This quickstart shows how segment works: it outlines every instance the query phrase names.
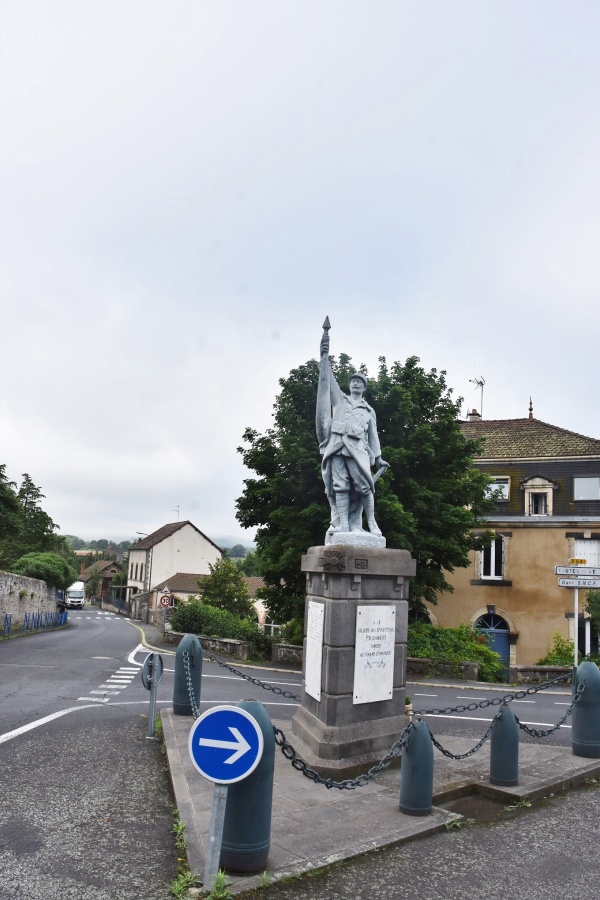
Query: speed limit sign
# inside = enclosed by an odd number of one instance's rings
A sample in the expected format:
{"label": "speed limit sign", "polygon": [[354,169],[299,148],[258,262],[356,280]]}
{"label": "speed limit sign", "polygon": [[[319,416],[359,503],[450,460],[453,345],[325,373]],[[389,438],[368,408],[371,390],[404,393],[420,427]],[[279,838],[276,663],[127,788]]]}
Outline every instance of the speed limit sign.
{"label": "speed limit sign", "polygon": [[161,607],[170,607],[172,604],[172,595],[169,591],[164,591],[161,595],[159,599],[159,603]]}

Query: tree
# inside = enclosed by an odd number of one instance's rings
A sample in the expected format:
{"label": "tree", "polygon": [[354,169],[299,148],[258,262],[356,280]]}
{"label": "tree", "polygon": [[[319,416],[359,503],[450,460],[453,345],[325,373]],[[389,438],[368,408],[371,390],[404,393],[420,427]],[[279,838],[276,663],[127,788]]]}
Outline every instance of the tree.
{"label": "tree", "polygon": [[10,560],[10,546],[12,542],[18,535],[21,529],[21,509],[16,492],[16,484],[8,480],[5,471],[6,465],[1,463],[0,468],[0,569],[8,567]]}
{"label": "tree", "polygon": [[[417,560],[417,577],[411,580],[411,605],[418,608],[424,600],[435,603],[438,592],[453,590],[443,574],[468,565],[470,549],[480,549],[487,538],[475,537],[470,530],[482,525],[482,516],[493,508],[494,500],[485,496],[489,478],[473,466],[472,459],[480,445],[463,437],[458,420],[462,399],[454,401],[443,371],[425,371],[414,356],[402,364],[396,361],[390,368],[381,357],[377,378],[368,379],[367,399],[376,411],[383,457],[392,467],[377,483],[376,516],[389,547],[407,549]],[[320,471],[320,457],[315,431],[315,410],[319,365],[312,359],[280,380],[281,390],[274,405],[274,425],[262,435],[249,427],[244,433],[245,446],[239,448],[246,466],[258,477],[246,479],[244,492],[237,502],[237,519],[244,528],[258,527],[256,542],[266,586],[263,596],[271,611],[284,620],[303,615],[306,577],[300,571],[301,556],[309,547],[323,544],[330,515]],[[337,361],[331,357],[332,370],[344,388],[353,369],[350,358],[343,353]],[[359,369],[368,378],[365,367]]]}
{"label": "tree", "polygon": [[77,573],[62,556],[51,552],[31,552],[18,559],[12,567],[14,573],[42,580],[52,587],[60,589],[67,589],[76,579]]}
{"label": "tree", "polygon": [[244,558],[247,552],[245,547],[240,544],[236,544],[228,550],[228,556],[231,558]]}
{"label": "tree", "polygon": [[236,564],[244,575],[251,577],[252,576],[260,576],[262,573],[260,561],[258,554],[253,551],[249,551],[243,559],[235,559]]}
{"label": "tree", "polygon": [[213,564],[209,564],[210,574],[199,579],[198,584],[202,602],[223,609],[240,617],[250,616],[253,612],[253,606],[248,597],[248,590],[246,582],[238,566],[231,560],[224,558]]}

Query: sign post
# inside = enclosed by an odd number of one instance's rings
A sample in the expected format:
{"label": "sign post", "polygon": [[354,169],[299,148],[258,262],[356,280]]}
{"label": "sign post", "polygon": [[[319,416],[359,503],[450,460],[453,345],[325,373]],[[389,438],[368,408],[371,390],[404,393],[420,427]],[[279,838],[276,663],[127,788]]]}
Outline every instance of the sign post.
{"label": "sign post", "polygon": [[142,683],[145,688],[150,691],[150,699],[148,725],[146,739],[154,740],[154,726],[156,702],[156,694],[158,685],[162,677],[163,669],[163,664],[162,657],[157,653],[150,653],[146,658],[141,673]]}
{"label": "sign post", "polygon": [[211,708],[197,718],[190,732],[188,747],[193,765],[201,775],[215,784],[202,890],[207,892],[213,889],[219,865],[228,785],[242,780],[252,773],[260,761],[264,747],[263,733],[256,719],[243,709],[231,705]]}
{"label": "sign post", "polygon": [[569,560],[569,566],[555,566],[556,575],[568,575],[573,577],[567,578],[559,578],[559,586],[574,588],[574,642],[573,686],[575,690],[575,676],[578,664],[578,639],[579,601],[578,592],[580,587],[587,588],[593,588],[600,587],[600,577],[582,577],[586,576],[600,576],[600,567],[586,566],[587,559],[573,558]]}

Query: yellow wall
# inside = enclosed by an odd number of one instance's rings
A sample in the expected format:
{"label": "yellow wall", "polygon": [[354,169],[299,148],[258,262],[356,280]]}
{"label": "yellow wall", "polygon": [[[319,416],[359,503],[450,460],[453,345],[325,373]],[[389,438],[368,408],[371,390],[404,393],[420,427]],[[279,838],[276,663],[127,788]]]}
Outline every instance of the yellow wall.
{"label": "yellow wall", "polygon": [[[454,587],[454,593],[441,595],[436,606],[429,607],[439,626],[450,627],[465,623],[473,623],[480,615],[485,614],[487,605],[494,604],[497,614],[506,619],[512,632],[517,632],[518,638],[511,648],[511,664],[533,664],[546,654],[552,643],[554,633],[558,631],[562,637],[573,639],[573,619],[567,619],[564,614],[573,612],[573,590],[559,586],[553,567],[568,564],[570,553],[564,522],[560,527],[533,527],[529,524],[524,527],[511,525],[497,527],[498,532],[512,532],[512,537],[508,538],[505,559],[505,579],[512,581],[512,586],[475,585],[470,582],[477,577],[476,554],[472,554],[471,566],[446,575],[447,579]],[[579,608],[581,613],[585,597],[585,591],[579,591]]]}

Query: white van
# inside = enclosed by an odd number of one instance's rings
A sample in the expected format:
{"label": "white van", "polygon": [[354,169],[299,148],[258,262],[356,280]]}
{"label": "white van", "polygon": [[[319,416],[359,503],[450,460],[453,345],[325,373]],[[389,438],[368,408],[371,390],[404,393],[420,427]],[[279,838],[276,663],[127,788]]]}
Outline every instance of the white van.
{"label": "white van", "polygon": [[68,588],[65,593],[65,599],[64,603],[66,608],[78,608],[83,609],[85,602],[85,584],[81,581],[77,581]]}

